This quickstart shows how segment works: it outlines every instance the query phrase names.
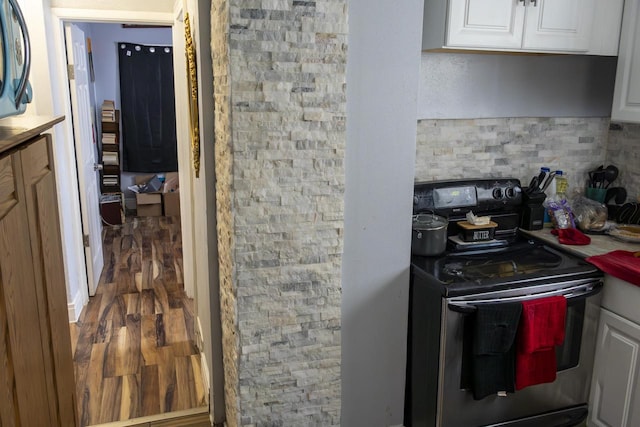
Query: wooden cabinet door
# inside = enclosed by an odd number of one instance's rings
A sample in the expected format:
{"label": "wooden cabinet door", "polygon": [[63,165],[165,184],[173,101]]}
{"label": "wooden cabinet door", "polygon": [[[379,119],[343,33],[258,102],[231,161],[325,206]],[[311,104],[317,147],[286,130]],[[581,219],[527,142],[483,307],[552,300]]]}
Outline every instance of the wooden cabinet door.
{"label": "wooden cabinet door", "polygon": [[29,226],[32,256],[35,263],[35,275],[37,304],[40,312],[40,322],[45,369],[50,374],[47,379],[51,403],[54,407],[51,412],[57,417],[61,426],[76,426],[75,395],[75,385],[73,368],[64,271],[63,265],[57,196],[49,135],[43,135],[20,151]]}
{"label": "wooden cabinet door", "polygon": [[526,13],[523,49],[548,50],[583,52],[589,51],[591,39],[591,32],[594,16],[595,0],[528,0]]}
{"label": "wooden cabinet door", "polygon": [[627,0],[625,2],[619,51],[611,118],[615,121],[634,122],[640,122],[640,32],[638,28],[640,21],[640,0]]}
{"label": "wooden cabinet door", "polygon": [[53,406],[49,400],[47,374],[43,357],[41,342],[41,332],[31,247],[25,194],[22,187],[22,175],[19,154],[0,157],[0,394],[0,426],[49,426],[57,417],[52,411]]}
{"label": "wooden cabinet door", "polygon": [[474,47],[479,49],[486,48],[520,49],[522,42],[525,7],[523,2],[512,0],[451,0],[449,4],[449,11],[447,31],[447,47]]}
{"label": "wooden cabinet door", "polygon": [[597,337],[595,362],[590,399],[590,408],[589,425],[601,427],[633,427],[640,426],[640,386],[638,382],[640,373],[640,326],[605,309],[601,309],[600,320]]}

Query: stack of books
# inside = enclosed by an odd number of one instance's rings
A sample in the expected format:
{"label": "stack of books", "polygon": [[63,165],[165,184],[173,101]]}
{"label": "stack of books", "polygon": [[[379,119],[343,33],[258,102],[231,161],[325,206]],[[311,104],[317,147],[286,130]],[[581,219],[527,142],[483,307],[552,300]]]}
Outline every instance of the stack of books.
{"label": "stack of books", "polygon": [[118,175],[103,175],[102,180],[103,186],[119,186],[119,179]]}
{"label": "stack of books", "polygon": [[117,152],[105,152],[107,151],[103,152],[103,164],[106,165],[119,165],[119,162],[118,157],[119,153]]}
{"label": "stack of books", "polygon": [[113,100],[105,100],[102,105],[101,110],[102,121],[107,122],[115,122],[116,117],[115,110],[115,105]]}
{"label": "stack of books", "polygon": [[113,145],[117,144],[116,135],[115,133],[103,133],[102,136],[102,143],[105,144],[109,145]]}

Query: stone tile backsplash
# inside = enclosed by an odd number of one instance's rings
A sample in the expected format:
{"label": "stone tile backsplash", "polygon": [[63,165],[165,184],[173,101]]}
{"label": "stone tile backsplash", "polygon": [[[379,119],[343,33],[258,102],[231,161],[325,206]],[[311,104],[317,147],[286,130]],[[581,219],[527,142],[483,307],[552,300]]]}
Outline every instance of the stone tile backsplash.
{"label": "stone tile backsplash", "polygon": [[[609,130],[609,118],[505,118],[454,120],[418,120],[416,167],[416,181],[424,181],[467,178],[512,177],[520,179],[523,186],[527,186],[531,178],[544,165],[554,170],[561,169],[567,174],[570,194],[575,189],[584,189],[589,170],[606,161]],[[627,142],[619,142],[626,147]]]}
{"label": "stone tile backsplash", "polygon": [[626,188],[628,195],[628,201],[640,201],[640,124],[621,124],[622,130],[611,130],[609,134],[609,139],[607,149],[607,163],[616,165],[620,171],[618,179],[612,186],[620,186]]}

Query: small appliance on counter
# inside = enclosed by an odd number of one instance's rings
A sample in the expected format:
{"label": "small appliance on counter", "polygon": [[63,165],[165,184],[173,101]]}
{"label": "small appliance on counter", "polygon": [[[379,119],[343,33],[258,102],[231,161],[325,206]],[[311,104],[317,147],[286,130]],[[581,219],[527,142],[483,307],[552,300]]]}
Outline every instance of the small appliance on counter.
{"label": "small appliance on counter", "polygon": [[26,26],[25,20],[16,0],[0,0],[0,43],[2,59],[0,70],[0,118],[24,113],[26,109],[26,104],[30,102],[32,97],[31,88],[28,80],[30,71],[31,60],[29,35]]}

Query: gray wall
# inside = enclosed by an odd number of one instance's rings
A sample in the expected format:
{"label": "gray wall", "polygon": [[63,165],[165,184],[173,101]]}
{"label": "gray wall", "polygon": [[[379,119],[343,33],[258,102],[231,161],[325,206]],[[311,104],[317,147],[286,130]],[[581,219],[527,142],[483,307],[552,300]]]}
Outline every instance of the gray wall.
{"label": "gray wall", "polygon": [[417,88],[420,63],[421,28],[423,0],[413,0],[398,2],[371,2],[367,0],[351,0],[349,4],[349,43],[347,73],[347,128],[344,254],[343,258],[342,343],[342,425],[352,427],[401,425],[403,418],[408,290],[409,281],[411,210],[415,157]]}
{"label": "gray wall", "polygon": [[617,57],[606,57],[571,55],[528,55],[428,53],[422,53],[419,88],[418,119],[458,118],[525,117],[610,117]]}

